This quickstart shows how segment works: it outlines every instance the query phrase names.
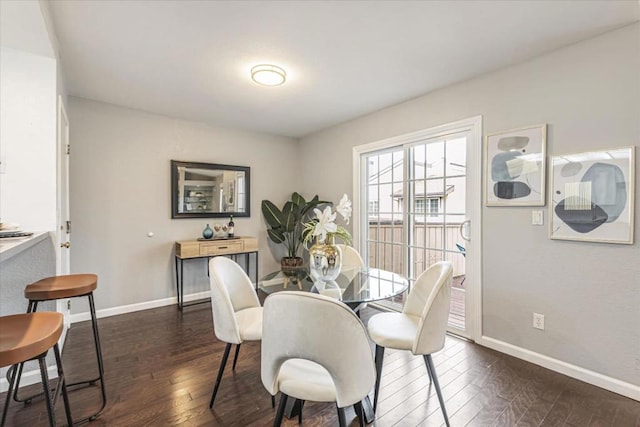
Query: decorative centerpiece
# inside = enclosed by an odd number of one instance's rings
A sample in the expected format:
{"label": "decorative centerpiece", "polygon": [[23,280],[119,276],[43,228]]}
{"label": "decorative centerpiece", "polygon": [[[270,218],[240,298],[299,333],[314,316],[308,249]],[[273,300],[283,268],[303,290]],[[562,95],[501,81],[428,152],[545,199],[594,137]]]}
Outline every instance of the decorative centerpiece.
{"label": "decorative centerpiece", "polygon": [[334,281],[340,274],[342,263],[342,254],[340,248],[335,245],[335,238],[339,237],[345,244],[351,244],[351,235],[345,228],[335,223],[338,212],[348,225],[352,210],[352,204],[345,193],[333,212],[331,206],[326,206],[323,211],[314,207],[315,218],[305,223],[303,232],[305,247],[315,238],[315,243],[309,248],[310,262],[310,274],[313,279],[318,290],[324,289],[325,285]]}
{"label": "decorative centerpiece", "polygon": [[282,257],[281,262],[281,269],[285,275],[296,276],[296,270],[303,266],[303,260],[299,255],[303,242],[302,237],[304,220],[307,220],[312,209],[321,204],[326,204],[327,202],[319,200],[317,195],[309,201],[295,191],[291,196],[290,200],[286,202],[282,209],[278,208],[275,204],[268,200],[262,200],[262,212],[266,222],[269,227],[267,231],[269,239],[276,244],[282,244],[286,250],[286,256]]}

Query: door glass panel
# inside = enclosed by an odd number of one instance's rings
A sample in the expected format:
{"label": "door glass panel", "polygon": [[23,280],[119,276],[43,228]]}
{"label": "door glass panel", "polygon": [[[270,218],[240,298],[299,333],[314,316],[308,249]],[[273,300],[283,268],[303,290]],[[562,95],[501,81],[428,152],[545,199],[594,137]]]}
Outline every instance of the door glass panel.
{"label": "door glass panel", "polygon": [[465,304],[466,300],[465,281],[466,276],[465,271],[465,259],[464,252],[458,251],[457,253],[447,252],[445,258],[453,264],[453,279],[451,291],[450,311],[449,316],[449,322],[452,326],[464,330],[465,328]]}
{"label": "door glass panel", "polygon": [[466,176],[466,138],[462,138],[452,139],[446,141],[446,175],[450,177],[457,176]]}
{"label": "door glass panel", "polygon": [[[461,215],[464,217],[466,210],[466,194],[465,189],[466,181],[466,177],[461,177],[447,178],[446,191],[447,215]],[[454,219],[450,218],[448,222],[454,222]],[[463,217],[462,221],[464,221]]]}
{"label": "door glass panel", "polygon": [[424,160],[426,164],[426,178],[435,177],[441,177],[445,175],[445,155],[445,141],[433,141],[435,142],[425,143],[426,157]]}

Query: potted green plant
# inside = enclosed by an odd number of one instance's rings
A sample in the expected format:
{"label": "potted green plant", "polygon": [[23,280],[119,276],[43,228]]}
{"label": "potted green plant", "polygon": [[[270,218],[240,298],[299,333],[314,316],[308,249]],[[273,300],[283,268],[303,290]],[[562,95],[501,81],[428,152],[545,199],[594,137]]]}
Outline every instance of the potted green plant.
{"label": "potted green plant", "polygon": [[275,204],[268,200],[263,200],[261,206],[263,215],[268,226],[267,232],[269,239],[275,243],[284,245],[287,255],[281,259],[281,266],[283,271],[286,272],[302,266],[303,262],[302,258],[298,255],[303,245],[302,235],[304,227],[304,222],[308,219],[308,215],[314,207],[329,202],[321,201],[317,195],[307,202],[299,193],[295,192],[291,195],[291,199],[285,203],[282,209],[278,208]]}

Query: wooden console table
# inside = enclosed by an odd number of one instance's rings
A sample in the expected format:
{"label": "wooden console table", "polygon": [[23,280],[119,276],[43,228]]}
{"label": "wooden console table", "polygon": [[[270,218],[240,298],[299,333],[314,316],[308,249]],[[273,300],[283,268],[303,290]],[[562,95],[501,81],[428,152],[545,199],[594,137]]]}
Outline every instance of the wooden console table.
{"label": "wooden console table", "polygon": [[[178,309],[181,310],[187,306],[208,302],[211,299],[205,299],[191,302],[188,304],[184,304],[183,277],[184,272],[183,265],[184,260],[191,259],[205,258],[209,259],[216,256],[229,255],[236,261],[237,255],[245,255],[247,270],[248,268],[250,255],[255,254],[255,282],[257,287],[258,279],[258,245],[257,238],[253,237],[239,237],[229,239],[201,240],[179,241],[175,242],[175,255],[176,283],[178,302]],[[209,265],[207,261],[207,274],[209,274]]]}

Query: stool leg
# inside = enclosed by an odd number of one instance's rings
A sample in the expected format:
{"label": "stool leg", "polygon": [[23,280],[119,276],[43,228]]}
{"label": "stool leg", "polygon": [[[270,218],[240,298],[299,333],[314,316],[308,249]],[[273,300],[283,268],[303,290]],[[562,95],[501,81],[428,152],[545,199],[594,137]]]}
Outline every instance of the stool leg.
{"label": "stool leg", "polygon": [[46,352],[38,358],[41,373],[43,389],[45,400],[46,400],[47,410],[49,417],[49,422],[50,426],[55,427],[56,423],[55,418],[55,410],[50,393],[48,376],[46,362]]}
{"label": "stool leg", "polygon": [[[64,374],[63,367],[58,345],[57,342],[54,346],[54,353],[55,355],[58,374],[58,387],[61,388],[67,421],[69,427],[73,427],[73,421],[70,408],[68,395],[66,385],[66,380]],[[56,399],[58,394],[58,388],[56,388]]]}
{"label": "stool leg", "polygon": [[88,419],[93,420],[102,412],[106,405],[107,398],[106,397],[106,390],[104,382],[104,368],[102,356],[101,346],[98,329],[98,325],[93,294],[91,291],[88,295],[92,320],[93,333],[98,366],[99,370],[99,378],[101,387],[102,405],[100,409]]}
{"label": "stool leg", "polygon": [[[38,395],[33,395],[29,397],[23,399],[19,398],[18,394],[21,377],[23,370],[24,362],[16,365],[11,369],[17,369],[17,378],[14,391],[13,392],[13,397],[14,401],[29,404],[31,403],[33,397],[35,397]],[[29,300],[27,311],[28,314],[36,312],[38,304],[38,301]],[[6,395],[10,397],[10,394]]]}
{"label": "stool leg", "polygon": [[9,387],[7,393],[3,410],[2,418],[0,423],[0,427],[5,425],[6,416],[8,411],[9,404],[11,400],[11,396],[15,382],[17,373],[16,369],[17,365],[14,365],[11,369],[11,373],[9,383]]}
{"label": "stool leg", "polygon": [[94,385],[96,381],[100,381],[101,393],[101,407],[96,413],[85,418],[75,421],[76,424],[80,424],[89,421],[93,421],[99,416],[106,406],[107,399],[106,394],[106,390],[104,382],[104,368],[102,356],[101,346],[98,329],[98,325],[93,295],[93,291],[87,295],[89,302],[92,326],[93,335],[99,374],[97,378],[77,382],[68,384],[68,387],[84,384]]}

